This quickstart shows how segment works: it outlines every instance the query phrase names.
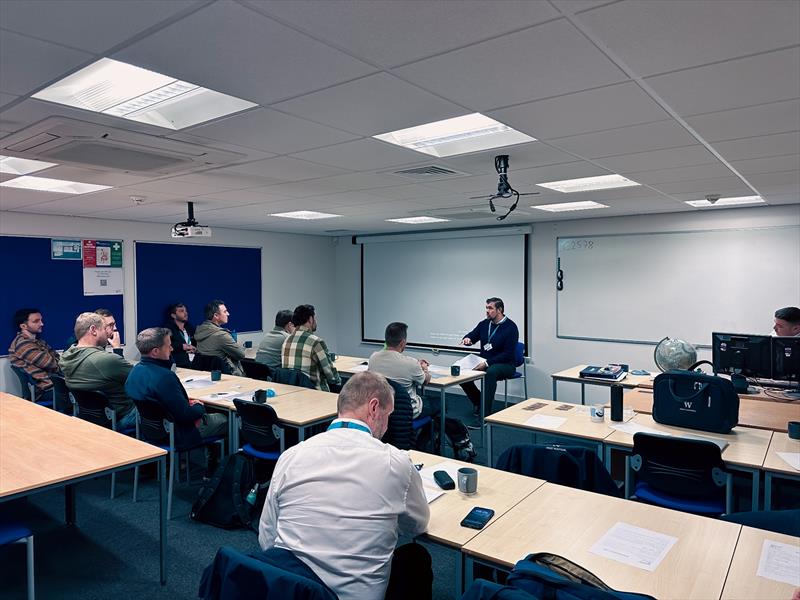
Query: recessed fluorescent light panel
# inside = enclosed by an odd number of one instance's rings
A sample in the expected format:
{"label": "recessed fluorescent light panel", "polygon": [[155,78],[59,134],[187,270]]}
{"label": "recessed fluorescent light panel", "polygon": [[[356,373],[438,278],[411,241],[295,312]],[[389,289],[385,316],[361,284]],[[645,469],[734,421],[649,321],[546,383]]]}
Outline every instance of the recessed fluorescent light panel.
{"label": "recessed fluorescent light panel", "polygon": [[135,66],[107,58],[103,58],[33,95],[35,98],[170,129],[178,130],[256,106],[256,104]]}
{"label": "recessed fluorescent light panel", "polygon": [[433,223],[448,222],[450,219],[445,219],[426,216],[417,216],[415,217],[411,217],[391,219],[386,219],[387,222],[392,222],[408,224],[426,224]]}
{"label": "recessed fluorescent light panel", "polygon": [[566,180],[543,183],[537,184],[538,186],[565,193],[580,192],[619,188],[641,185],[618,174],[607,175]]}
{"label": "recessed fluorescent light panel", "polygon": [[686,201],[686,203],[694,207],[719,207],[739,205],[763,203],[765,202],[763,198],[759,196],[747,196],[743,197],[721,198],[713,203],[709,202],[707,199],[699,200]]}
{"label": "recessed fluorescent light panel", "polygon": [[562,212],[606,208],[609,206],[591,201],[582,201],[580,202],[574,202],[543,205],[534,206],[530,207],[533,208],[550,212]]}
{"label": "recessed fluorescent light panel", "polygon": [[301,211],[295,211],[280,213],[273,213],[268,216],[287,218],[305,220],[313,220],[340,217],[340,215],[311,211],[299,210]]}
{"label": "recessed fluorescent light panel", "polygon": [[55,166],[57,164],[47,162],[0,155],[0,173],[15,175],[24,175],[35,172]]}
{"label": "recessed fluorescent light panel", "polygon": [[437,157],[445,157],[534,141],[534,138],[511,128],[479,113],[466,115],[374,136],[377,139]]}
{"label": "recessed fluorescent light panel", "polygon": [[0,183],[0,186],[5,187],[42,191],[66,194],[84,194],[112,188],[111,186],[83,183],[57,179],[32,176],[22,176]]}

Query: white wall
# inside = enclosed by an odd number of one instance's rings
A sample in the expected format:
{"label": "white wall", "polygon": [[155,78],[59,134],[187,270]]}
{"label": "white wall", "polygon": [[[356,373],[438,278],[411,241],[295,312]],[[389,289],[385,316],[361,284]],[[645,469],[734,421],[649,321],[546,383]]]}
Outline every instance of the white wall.
{"label": "white wall", "polygon": [[[320,316],[320,334],[335,349],[337,329],[334,325],[337,302],[333,293],[335,281],[334,239],[327,237],[226,229],[214,227],[212,239],[196,238],[189,242],[218,245],[262,247],[262,320],[264,329],[269,330],[273,326],[275,314],[279,309],[294,307],[302,303],[314,304]],[[120,239],[124,241],[124,324],[123,341],[134,352],[133,342],[137,333],[135,295],[134,241],[180,242],[170,237],[170,226],[165,224],[69,217],[11,212],[0,212],[0,234],[52,237],[80,237],[92,239]],[[18,381],[3,357],[0,361],[0,389],[13,393],[19,393]],[[261,332],[239,333],[240,341],[252,340],[256,345],[261,338]],[[190,315],[194,323],[202,321],[201,315]],[[226,298],[225,289],[220,289],[217,297]],[[236,313],[236,306],[230,306],[231,313]],[[180,271],[180,265],[175,265],[176,271]]]}
{"label": "white wall", "polygon": [[[747,208],[600,219],[596,218],[535,224],[530,247],[530,298],[531,322],[528,333],[532,344],[532,358],[528,365],[528,395],[551,399],[552,389],[550,374],[582,363],[599,364],[622,362],[630,364],[631,368],[656,369],[652,358],[653,346],[592,341],[560,339],[556,337],[556,294],[555,285],[556,239],[560,236],[586,236],[590,235],[700,230],[800,224],[800,205],[774,207]],[[368,356],[377,347],[360,342],[360,248],[351,244],[349,238],[341,238],[336,248],[336,265],[338,286],[336,294],[338,321],[336,350],[342,354]],[[559,400],[580,400],[578,384],[560,383]],[[444,352],[440,357],[432,357],[429,351],[406,351],[412,355],[426,358],[438,364],[449,364],[457,354]],[[587,385],[587,401],[607,400],[607,390]],[[425,306],[425,298],[408,299],[422,310],[446,310],[446,307]],[[483,299],[475,299],[475,321],[483,318]],[[521,382],[513,382],[508,393],[518,396],[523,395]],[[642,285],[658,284],[655,274],[642,275]],[[511,319],[520,308],[508,306],[507,311]],[[765,314],[765,331],[769,326],[773,315]],[[699,358],[710,358],[710,352],[701,350]],[[787,270],[799,270],[800,265],[786,265]],[[742,272],[746,278],[747,265],[742,265]]]}

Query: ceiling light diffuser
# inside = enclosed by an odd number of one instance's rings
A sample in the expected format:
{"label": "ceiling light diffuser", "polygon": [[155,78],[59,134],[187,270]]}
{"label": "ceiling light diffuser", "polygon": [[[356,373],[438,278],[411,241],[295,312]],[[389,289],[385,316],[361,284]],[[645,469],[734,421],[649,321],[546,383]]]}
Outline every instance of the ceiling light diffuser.
{"label": "ceiling light diffuser", "polygon": [[52,167],[57,166],[56,163],[52,163],[28,159],[0,155],[0,173],[15,175],[24,175]]}
{"label": "ceiling light diffuser", "polygon": [[273,213],[268,216],[287,218],[305,220],[327,219],[328,218],[340,217],[341,215],[312,211],[301,210],[299,211],[293,211],[281,213]]}
{"label": "ceiling light diffuser", "polygon": [[627,187],[636,186],[641,185],[618,174],[607,175],[541,183],[536,185],[563,193],[582,192]]}
{"label": "ceiling light diffuser", "polygon": [[386,219],[387,222],[392,222],[408,224],[424,224],[444,222],[449,222],[449,219],[445,219],[432,217],[428,216],[418,216],[414,217],[410,217],[391,219]]}
{"label": "ceiling light diffuser", "polygon": [[515,130],[495,120],[478,113],[471,114],[373,136],[377,139],[437,157],[444,157],[480,151],[528,142],[537,141],[533,137]]}
{"label": "ceiling light diffuser", "polygon": [[760,196],[755,195],[753,196],[722,198],[718,199],[716,202],[712,203],[707,199],[686,201],[686,203],[694,207],[719,207],[750,204],[764,203],[766,201]]}
{"label": "ceiling light diffuser", "polygon": [[609,206],[592,201],[582,201],[580,202],[574,202],[551,204],[534,206],[530,207],[533,208],[550,212],[562,212],[606,208]]}
{"label": "ceiling light diffuser", "polygon": [[178,130],[256,106],[256,104],[135,66],[108,58],[102,58],[94,63],[38,92],[32,97],[39,99],[170,129]]}
{"label": "ceiling light diffuser", "polygon": [[112,188],[111,186],[83,183],[57,179],[32,176],[22,176],[0,183],[0,186],[5,187],[42,191],[66,194],[84,194]]}

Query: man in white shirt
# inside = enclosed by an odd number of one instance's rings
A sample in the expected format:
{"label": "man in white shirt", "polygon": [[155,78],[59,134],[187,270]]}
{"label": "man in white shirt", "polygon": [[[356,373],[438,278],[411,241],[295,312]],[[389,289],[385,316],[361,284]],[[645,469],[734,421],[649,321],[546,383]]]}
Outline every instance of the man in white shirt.
{"label": "man in white shirt", "polygon": [[[432,580],[429,555],[420,545],[409,545],[399,548],[397,553],[405,555],[405,561],[392,560],[399,533],[416,536],[426,530],[430,514],[420,476],[407,454],[380,441],[388,426],[388,419],[394,407],[394,392],[383,376],[363,371],[350,378],[338,396],[338,417],[327,430],[285,451],[275,467],[259,525],[259,543],[263,549],[277,547],[289,550],[312,569],[342,600],[381,600],[385,597],[430,597]],[[418,560],[409,560],[408,547],[413,548]],[[421,590],[410,591],[409,586],[422,586]]]}
{"label": "man in white shirt", "polygon": [[773,328],[775,335],[787,337],[800,336],[800,308],[794,307],[786,307],[777,310],[774,315],[774,324]]}

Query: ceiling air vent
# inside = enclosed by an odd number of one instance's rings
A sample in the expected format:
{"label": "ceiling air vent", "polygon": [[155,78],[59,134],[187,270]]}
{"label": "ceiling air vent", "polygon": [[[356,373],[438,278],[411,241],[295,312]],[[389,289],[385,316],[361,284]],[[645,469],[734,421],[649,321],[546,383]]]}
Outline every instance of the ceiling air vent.
{"label": "ceiling air vent", "polygon": [[391,172],[391,174],[420,181],[435,180],[453,177],[461,177],[469,174],[436,165],[425,165]]}

